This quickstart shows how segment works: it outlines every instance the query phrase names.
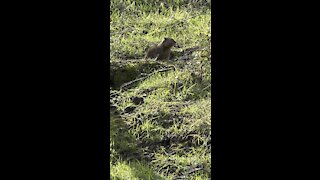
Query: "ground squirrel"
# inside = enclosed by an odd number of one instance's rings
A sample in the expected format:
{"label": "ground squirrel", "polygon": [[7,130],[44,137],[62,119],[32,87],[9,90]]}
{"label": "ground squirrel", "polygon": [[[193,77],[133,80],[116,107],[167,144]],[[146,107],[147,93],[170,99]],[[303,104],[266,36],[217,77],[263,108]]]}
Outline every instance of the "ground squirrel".
{"label": "ground squirrel", "polygon": [[157,60],[168,60],[170,56],[171,48],[175,46],[175,47],[179,47],[175,41],[173,39],[169,38],[164,38],[164,41],[158,45],[153,46],[149,48],[147,48],[146,55],[145,54],[145,59],[150,58],[157,58]]}

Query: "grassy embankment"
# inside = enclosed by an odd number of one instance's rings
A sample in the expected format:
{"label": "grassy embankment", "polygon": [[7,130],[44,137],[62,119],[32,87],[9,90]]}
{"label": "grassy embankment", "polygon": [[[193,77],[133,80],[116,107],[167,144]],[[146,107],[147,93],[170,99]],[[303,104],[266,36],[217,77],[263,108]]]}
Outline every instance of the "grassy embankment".
{"label": "grassy embankment", "polygon": [[[111,62],[111,83],[113,87],[110,100],[112,115],[111,122],[110,153],[111,179],[209,179],[211,175],[211,64],[211,13],[210,4],[205,1],[195,1],[191,5],[186,1],[177,1],[165,0],[160,2],[151,0],[145,1],[111,0]],[[182,48],[173,48],[174,59],[166,62],[158,62],[153,60],[145,61],[143,57],[145,48],[152,43],[160,43],[164,37],[173,38]],[[119,86],[139,78],[142,78],[119,91]],[[194,47],[201,47],[191,53],[189,49]]]}

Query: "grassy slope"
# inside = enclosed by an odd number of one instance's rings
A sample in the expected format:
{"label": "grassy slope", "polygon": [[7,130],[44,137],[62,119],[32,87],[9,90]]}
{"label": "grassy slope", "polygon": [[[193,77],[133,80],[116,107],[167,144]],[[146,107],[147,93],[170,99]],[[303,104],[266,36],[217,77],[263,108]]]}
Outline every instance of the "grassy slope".
{"label": "grassy slope", "polygon": [[[151,43],[161,42],[164,37],[174,38],[182,48],[173,50],[179,52],[191,47],[200,46],[207,50],[201,51],[196,51],[188,57],[187,61],[182,61],[161,62],[165,66],[174,65],[176,70],[156,73],[142,81],[134,87],[124,91],[114,90],[111,102],[121,114],[111,119],[111,163],[111,179],[172,179],[176,178],[199,179],[207,179],[211,177],[211,84],[211,46],[210,42],[211,34],[210,26],[211,20],[210,4],[205,1],[194,1],[192,5],[184,1],[175,1],[165,0],[160,2],[156,1],[149,1],[149,6],[143,1],[134,1],[125,0],[119,1],[111,0],[111,62],[133,60],[143,62],[144,49]],[[144,97],[144,103],[140,105],[133,104],[131,97]],[[125,113],[127,107],[134,107],[133,111]],[[150,69],[154,71],[158,69]]]}

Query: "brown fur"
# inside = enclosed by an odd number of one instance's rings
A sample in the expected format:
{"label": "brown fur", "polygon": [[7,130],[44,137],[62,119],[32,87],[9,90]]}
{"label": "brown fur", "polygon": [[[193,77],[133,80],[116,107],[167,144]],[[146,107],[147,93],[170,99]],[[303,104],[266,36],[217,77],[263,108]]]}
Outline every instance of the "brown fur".
{"label": "brown fur", "polygon": [[147,52],[146,50],[146,54],[145,58],[157,58],[157,60],[168,60],[170,56],[172,46],[176,46],[176,42],[173,39],[169,38],[165,38],[163,42],[158,45],[154,46],[150,48],[148,48]]}

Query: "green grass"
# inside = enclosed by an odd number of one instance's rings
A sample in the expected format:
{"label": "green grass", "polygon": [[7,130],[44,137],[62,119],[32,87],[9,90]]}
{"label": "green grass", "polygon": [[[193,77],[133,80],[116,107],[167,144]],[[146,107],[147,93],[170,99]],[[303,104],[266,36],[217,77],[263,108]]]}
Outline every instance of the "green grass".
{"label": "green grass", "polygon": [[[123,0],[117,1],[111,0],[111,45],[111,65],[116,69],[112,73],[117,82],[121,84],[142,77],[148,76],[126,89],[121,90],[117,88],[111,89],[112,96],[110,102],[116,109],[117,114],[113,113],[111,120],[110,151],[111,179],[174,179],[178,178],[191,179],[211,179],[211,62],[211,16],[210,1],[195,1],[190,5],[187,0],[175,1],[170,0],[158,1],[135,1]],[[162,62],[148,61],[143,60],[145,48],[151,44],[161,42],[165,36],[172,38],[182,47],[173,49],[175,56],[173,61]],[[188,55],[186,60],[177,60],[185,50],[197,46],[204,48]],[[131,100],[135,97],[142,97],[144,101],[140,104],[136,104]],[[157,70],[174,66],[174,70],[169,68],[161,73]]]}
{"label": "green grass", "polygon": [[112,179],[127,179],[134,180],[143,179],[150,180],[165,179],[159,175],[161,174],[154,173],[154,172],[148,165],[141,163],[138,161],[128,162],[130,163],[124,162],[120,162],[120,161],[113,165],[111,163],[111,175]]}

